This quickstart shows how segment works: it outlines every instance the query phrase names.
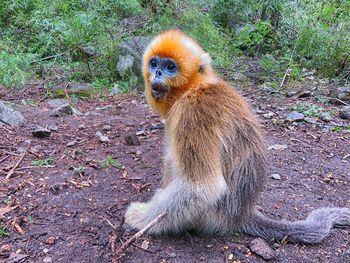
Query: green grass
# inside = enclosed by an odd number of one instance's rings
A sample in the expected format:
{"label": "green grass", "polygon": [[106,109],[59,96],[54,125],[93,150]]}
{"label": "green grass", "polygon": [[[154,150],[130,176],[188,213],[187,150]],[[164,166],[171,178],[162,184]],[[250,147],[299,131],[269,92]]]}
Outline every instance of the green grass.
{"label": "green grass", "polygon": [[[152,0],[100,0],[96,1],[84,0],[77,1],[63,0],[1,0],[0,5],[0,28],[2,29],[0,43],[0,85],[21,88],[31,77],[48,77],[56,67],[63,69],[65,78],[70,81],[80,81],[93,83],[97,91],[109,90],[117,82],[125,93],[130,90],[132,76],[117,77],[116,66],[120,53],[119,44],[131,36],[151,36],[170,28],[179,28],[195,38],[212,57],[215,69],[228,74],[237,56],[258,58],[268,80],[278,82],[288,67],[290,74],[289,78],[296,81],[300,80],[302,69],[315,70],[322,76],[347,80],[350,67],[350,17],[350,1],[303,0],[299,1],[267,0],[256,1],[252,0],[206,0],[186,1],[172,0],[168,1]],[[129,22],[137,16],[142,16],[141,22]]]}
{"label": "green grass", "polygon": [[100,166],[103,168],[116,167],[114,168],[122,169],[123,167],[123,165],[121,164],[111,156],[109,154],[104,160],[100,161]]}
{"label": "green grass", "polygon": [[1,224],[0,225],[0,238],[3,238],[9,235],[8,231],[5,225]]}
{"label": "green grass", "polygon": [[331,129],[331,131],[338,132],[346,131],[350,131],[350,125],[344,126],[337,126],[339,125],[335,126]]}
{"label": "green grass", "polygon": [[54,161],[52,157],[49,157],[45,159],[40,159],[32,161],[32,165],[35,166],[43,167],[46,166],[52,165]]}

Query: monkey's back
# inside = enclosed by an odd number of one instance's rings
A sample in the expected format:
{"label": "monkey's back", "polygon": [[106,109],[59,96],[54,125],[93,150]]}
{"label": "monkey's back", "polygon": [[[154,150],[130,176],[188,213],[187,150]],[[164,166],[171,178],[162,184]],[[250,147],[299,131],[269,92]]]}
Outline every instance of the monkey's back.
{"label": "monkey's back", "polygon": [[[185,176],[192,176],[191,180],[210,183],[212,178],[204,178],[209,175],[203,167],[215,157],[215,149],[219,148],[220,169],[228,188],[214,207],[215,211],[210,216],[219,217],[218,222],[225,222],[233,228],[232,221],[239,223],[249,216],[248,212],[250,211],[263,187],[266,176],[266,149],[258,121],[245,101],[236,91],[224,81],[216,79],[213,83],[202,84],[186,92],[172,107],[167,122],[172,126],[166,125],[166,133],[171,132],[174,136],[175,143],[180,152],[180,162],[183,166]],[[221,232],[211,225],[208,230]],[[193,171],[193,167],[201,167],[200,171]],[[227,227],[217,227],[226,231]]]}

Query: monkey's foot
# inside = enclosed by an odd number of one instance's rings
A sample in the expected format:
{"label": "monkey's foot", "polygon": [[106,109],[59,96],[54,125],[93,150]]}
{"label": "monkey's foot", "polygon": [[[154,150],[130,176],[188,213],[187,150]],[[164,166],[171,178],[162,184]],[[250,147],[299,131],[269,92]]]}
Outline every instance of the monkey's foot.
{"label": "monkey's foot", "polygon": [[148,210],[147,204],[146,203],[134,202],[135,203],[131,203],[126,212],[125,217],[125,223],[136,229],[141,229],[149,223],[149,220],[147,216]]}

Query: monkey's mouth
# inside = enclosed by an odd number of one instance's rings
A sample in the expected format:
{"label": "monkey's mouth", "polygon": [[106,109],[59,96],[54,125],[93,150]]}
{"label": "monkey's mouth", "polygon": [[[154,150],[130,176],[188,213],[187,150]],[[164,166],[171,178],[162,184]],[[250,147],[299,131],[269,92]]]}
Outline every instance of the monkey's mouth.
{"label": "monkey's mouth", "polygon": [[151,93],[153,98],[157,100],[162,100],[169,92],[170,88],[165,84],[157,81],[158,82],[152,82],[151,85]]}

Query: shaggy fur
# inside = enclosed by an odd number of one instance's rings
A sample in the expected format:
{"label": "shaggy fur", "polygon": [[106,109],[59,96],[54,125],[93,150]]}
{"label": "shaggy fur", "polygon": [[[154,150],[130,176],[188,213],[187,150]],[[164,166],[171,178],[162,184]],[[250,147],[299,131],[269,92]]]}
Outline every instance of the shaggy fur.
{"label": "shaggy fur", "polygon": [[[166,218],[151,228],[148,233],[159,235],[180,234],[185,231],[194,230],[201,234],[210,235],[230,235],[236,232],[241,232],[265,238],[280,240],[288,236],[290,240],[297,242],[314,243],[319,242],[328,235],[333,225],[350,225],[350,208],[323,208],[313,211],[306,220],[292,222],[271,220],[257,211],[254,205],[264,185],[266,176],[266,147],[256,118],[243,98],[226,83],[213,73],[210,63],[210,58],[195,41],[179,31],[171,30],[157,36],[147,49],[144,56],[144,75],[146,86],[146,93],[149,104],[164,117],[166,150],[164,165],[163,184],[148,203],[132,203],[126,211],[126,223],[137,229],[142,228],[163,211],[167,212]],[[180,72],[178,76],[166,80],[170,90],[164,99],[158,100],[151,96],[151,81],[154,76],[148,71],[148,62],[154,55],[174,59],[179,66]]]}

